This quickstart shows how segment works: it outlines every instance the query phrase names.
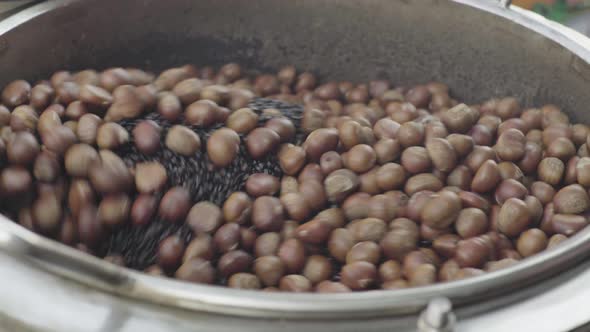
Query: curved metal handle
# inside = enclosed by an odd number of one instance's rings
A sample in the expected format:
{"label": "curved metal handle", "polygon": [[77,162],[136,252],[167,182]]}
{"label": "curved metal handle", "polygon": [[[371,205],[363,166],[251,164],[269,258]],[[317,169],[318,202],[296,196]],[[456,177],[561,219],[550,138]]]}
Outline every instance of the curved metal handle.
{"label": "curved metal handle", "polygon": [[504,8],[509,8],[512,2],[512,0],[498,0],[499,5]]}

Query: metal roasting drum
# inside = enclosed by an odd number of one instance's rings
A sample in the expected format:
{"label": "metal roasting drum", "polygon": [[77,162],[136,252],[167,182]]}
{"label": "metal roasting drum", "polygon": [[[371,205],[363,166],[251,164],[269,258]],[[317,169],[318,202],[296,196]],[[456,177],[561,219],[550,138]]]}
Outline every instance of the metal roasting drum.
{"label": "metal roasting drum", "polygon": [[[510,1],[482,0],[248,0],[168,0],[55,0],[41,2],[0,21],[0,85],[17,78],[36,79],[60,69],[102,68],[126,65],[156,69],[187,63],[215,65],[231,61],[262,70],[275,70],[286,63],[314,71],[326,79],[364,80],[386,77],[396,83],[407,84],[438,80],[448,83],[456,97],[475,103],[491,96],[516,95],[524,105],[558,104],[576,121],[589,123],[590,40],[580,34],[510,5]],[[405,330],[436,331],[568,331],[590,321],[587,309],[590,289],[584,282],[590,275],[590,227],[582,231],[565,243],[506,269],[470,279],[405,290],[326,295],[253,292],[193,284],[153,277],[113,265],[34,234],[0,215],[0,331],[301,331],[401,331]]]}

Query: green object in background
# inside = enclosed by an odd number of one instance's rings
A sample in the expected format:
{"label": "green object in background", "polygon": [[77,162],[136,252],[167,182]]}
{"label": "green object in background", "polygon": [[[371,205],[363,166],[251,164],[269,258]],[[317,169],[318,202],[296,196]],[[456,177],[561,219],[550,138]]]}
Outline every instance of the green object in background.
{"label": "green object in background", "polygon": [[[553,4],[549,5],[540,3],[533,5],[532,10],[537,13],[551,20],[556,21],[562,23],[566,21],[573,14],[581,10],[590,8],[590,0],[578,1],[556,0]],[[576,3],[574,5],[570,3]]]}
{"label": "green object in background", "polygon": [[561,23],[567,20],[569,13],[569,9],[567,4],[565,0],[557,0],[554,4],[550,5],[542,4],[535,4],[532,9],[535,12],[551,20],[556,21]]}

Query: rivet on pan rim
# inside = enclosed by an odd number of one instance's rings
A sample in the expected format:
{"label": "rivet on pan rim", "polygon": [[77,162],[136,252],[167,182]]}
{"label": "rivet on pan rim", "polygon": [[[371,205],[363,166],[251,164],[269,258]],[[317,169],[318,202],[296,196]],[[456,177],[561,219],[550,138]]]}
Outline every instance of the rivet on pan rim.
{"label": "rivet on pan rim", "polygon": [[0,37],[0,54],[1,54],[5,53],[8,49],[8,42],[5,37]]}

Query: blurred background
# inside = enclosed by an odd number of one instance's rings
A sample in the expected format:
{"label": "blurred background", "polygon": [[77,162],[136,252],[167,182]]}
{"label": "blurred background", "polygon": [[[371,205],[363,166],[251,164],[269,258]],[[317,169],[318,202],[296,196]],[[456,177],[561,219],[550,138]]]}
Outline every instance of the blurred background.
{"label": "blurred background", "polygon": [[[590,0],[513,0],[513,4],[533,11],[547,18],[568,26],[590,37]],[[0,0],[0,19],[4,18],[17,11],[28,4],[38,2],[41,0]]]}
{"label": "blurred background", "polygon": [[550,19],[566,25],[580,32],[590,36],[590,0],[514,0],[513,4],[533,11]]}

